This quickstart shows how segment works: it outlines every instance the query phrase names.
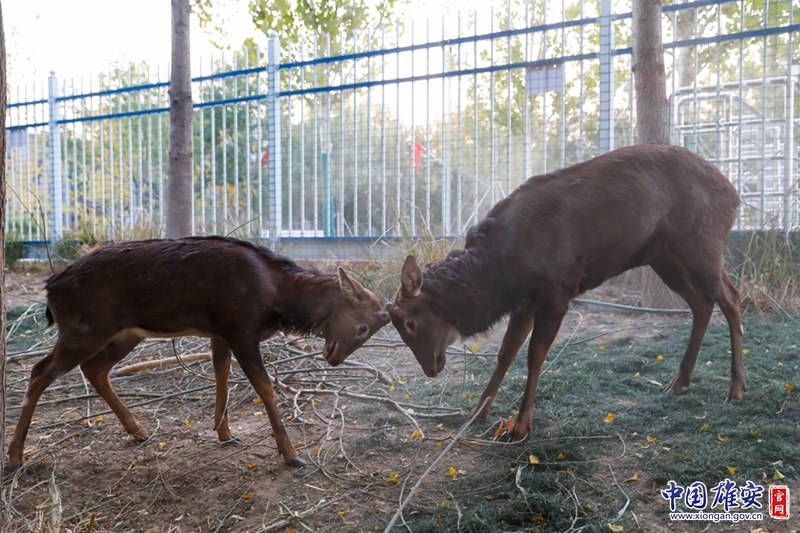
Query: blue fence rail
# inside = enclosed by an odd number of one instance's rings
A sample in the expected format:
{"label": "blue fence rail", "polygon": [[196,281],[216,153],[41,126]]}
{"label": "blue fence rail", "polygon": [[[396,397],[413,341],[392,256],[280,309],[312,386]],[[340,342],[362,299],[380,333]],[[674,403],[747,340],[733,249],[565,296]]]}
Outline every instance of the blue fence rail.
{"label": "blue fence rail", "polygon": [[[283,44],[272,34],[269,59],[254,48],[198,63],[193,80],[194,120],[194,232],[200,234],[238,234],[270,240],[276,247],[279,240],[459,236],[527,177],[571,164],[634,142],[635,107],[630,53],[630,12],[609,0],[548,3],[508,0],[500,10],[451,16],[446,20],[379,28],[354,36],[328,36]],[[85,81],[48,80],[47,86],[11,89],[8,113],[8,231],[24,240],[55,239],[84,232],[101,238],[126,239],[162,235],[168,152],[168,85],[160,71],[131,64]],[[663,7],[672,139],[715,161],[737,187],[743,201],[737,228],[795,228],[798,224],[796,94],[798,82],[794,1],[766,1],[758,6],[743,0],[702,0]]]}

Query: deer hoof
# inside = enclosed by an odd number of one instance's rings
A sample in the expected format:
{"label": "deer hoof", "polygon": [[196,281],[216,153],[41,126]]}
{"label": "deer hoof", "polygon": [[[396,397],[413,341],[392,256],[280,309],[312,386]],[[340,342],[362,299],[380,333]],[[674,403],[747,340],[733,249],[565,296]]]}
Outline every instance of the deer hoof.
{"label": "deer hoof", "polygon": [[306,465],[306,463],[303,459],[298,456],[295,457],[287,461],[286,462],[287,465],[293,467],[302,467]]}
{"label": "deer hoof", "polygon": [[131,435],[136,442],[140,444],[142,444],[148,442],[151,438],[150,434],[144,433],[136,433],[138,434],[133,434]]}
{"label": "deer hoof", "polygon": [[241,440],[237,438],[233,437],[229,437],[228,439],[222,440],[220,441],[222,445],[227,446],[238,446],[242,444]]}

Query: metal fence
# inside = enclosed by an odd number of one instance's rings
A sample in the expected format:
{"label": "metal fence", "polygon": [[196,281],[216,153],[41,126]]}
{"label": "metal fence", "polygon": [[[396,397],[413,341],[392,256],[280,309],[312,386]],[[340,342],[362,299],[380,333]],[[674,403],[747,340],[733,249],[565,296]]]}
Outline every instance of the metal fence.
{"label": "metal fence", "polygon": [[[406,236],[459,236],[527,177],[562,167],[634,142],[635,107],[630,42],[630,6],[612,0],[543,2],[507,0],[497,9],[374,29],[357,35],[326,36],[289,44],[272,37],[272,61],[265,61],[258,50],[246,50],[197,64],[193,81],[194,121],[194,231],[199,234],[237,233],[253,237],[277,239],[388,239]],[[162,72],[133,64],[76,83],[51,77],[47,85],[10,91],[7,230],[27,241],[87,233],[103,238],[126,239],[161,235],[168,153],[168,85]],[[702,0],[664,6],[665,44],[673,142],[691,148],[716,163],[737,187],[743,201],[737,228],[795,228],[798,224],[796,104],[797,76],[793,1]]]}

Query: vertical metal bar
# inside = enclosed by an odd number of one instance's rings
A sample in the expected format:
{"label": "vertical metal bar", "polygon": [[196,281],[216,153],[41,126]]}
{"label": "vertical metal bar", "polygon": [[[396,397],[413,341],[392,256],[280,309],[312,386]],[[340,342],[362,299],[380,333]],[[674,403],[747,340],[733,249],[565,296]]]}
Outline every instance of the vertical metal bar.
{"label": "vertical metal bar", "polygon": [[[101,119],[98,123],[99,131],[100,161],[100,195],[102,222],[104,229],[102,233],[106,236],[108,235],[108,228],[105,228],[107,219],[106,204],[106,197],[105,184],[106,180],[105,159],[105,121]],[[98,75],[99,81],[99,90],[103,90],[103,74]],[[103,107],[103,97],[98,97],[98,108]]]}
{"label": "vertical metal bar", "polygon": [[[416,205],[416,166],[415,162],[416,146],[415,116],[415,82],[412,80],[410,89],[411,123],[410,131],[411,135],[411,176],[410,199],[410,233],[412,237],[417,236],[416,225],[417,210]],[[411,54],[411,75],[414,76],[415,72],[415,65],[414,63],[416,51],[412,49]],[[411,46],[413,47],[415,43],[415,27],[413,19],[411,22]]]}
{"label": "vertical metal bar", "polygon": [[[737,168],[737,191],[740,198],[742,198],[743,187],[742,178],[743,165],[742,154],[742,140],[743,136],[742,127],[743,99],[743,83],[739,83],[738,90],[738,120],[737,129],[738,133]],[[744,54],[743,39],[739,39],[739,51],[738,80],[744,80]],[[745,0],[740,0],[740,31],[744,31],[745,10],[744,5]],[[742,229],[742,221],[743,207],[740,205],[737,221],[737,229]]]}
{"label": "vertical metal bar", "polygon": [[[462,144],[463,140],[462,129],[462,77],[460,74],[457,78],[456,98],[457,102],[456,133],[457,140],[456,155],[456,167],[457,181],[456,185],[457,189],[456,193],[457,197],[456,206],[456,232],[463,235],[463,224],[462,220],[463,208],[463,199]],[[458,27],[457,36],[459,38],[457,46],[457,62],[460,69],[462,64],[462,44],[461,40],[462,32],[461,12],[459,9],[457,17],[457,23]]]}
{"label": "vertical metal bar", "polygon": [[[578,136],[577,159],[581,163],[584,159],[583,147],[584,149],[584,66],[585,60],[581,58],[579,66],[579,131]],[[579,54],[583,57],[584,49],[584,23],[581,23],[579,30]],[[580,19],[584,20],[584,0],[580,0],[579,13]]]}
{"label": "vertical metal bar", "polygon": [[[229,144],[227,134],[227,105],[223,104],[219,106],[220,111],[221,129],[221,137],[222,175],[221,179],[222,185],[222,222],[221,227],[223,232],[227,233],[229,225],[228,208],[229,201],[228,196],[228,172],[227,153]],[[224,102],[227,98],[227,78],[220,78],[221,92],[221,98]],[[226,70],[227,65],[224,52],[222,52],[220,62],[220,74]]]}
{"label": "vertical metal bar", "polygon": [[[233,207],[234,228],[242,223],[241,218],[240,186],[239,159],[240,152],[238,143],[239,139],[238,132],[238,102],[231,105],[232,110],[233,132],[233,148],[232,152],[233,164],[233,183],[234,187],[233,196]],[[232,86],[234,100],[238,98],[238,76],[228,78]],[[238,55],[235,51],[233,54],[233,71],[238,71]]]}
{"label": "vertical metal bar", "polygon": [[[152,88],[146,93],[147,107],[148,112],[147,117],[147,166],[148,196],[148,217],[152,223],[155,220],[154,215],[154,204],[153,199],[154,195],[153,184],[153,163],[152,159],[153,145],[152,120],[152,115],[150,112],[152,108]],[[148,84],[152,83],[149,64],[146,71],[146,80]],[[201,139],[203,130],[201,122]],[[201,161],[204,159],[201,154]],[[202,142],[201,147],[202,150]]]}
{"label": "vertical metal bar", "polygon": [[[216,121],[217,108],[213,103],[216,99],[216,83],[212,78],[209,82],[209,92],[212,105],[208,108],[210,112],[210,145],[211,159],[210,163],[211,181],[212,232],[216,235],[220,233],[217,219],[218,215],[217,200],[219,193],[217,189],[216,145],[217,136]],[[213,55],[210,61],[210,71],[213,76],[214,70]]]}
{"label": "vertical metal bar", "polygon": [[[523,141],[524,173],[523,180],[531,177],[533,172],[532,167],[531,153],[532,149],[532,139],[530,127],[530,117],[529,104],[530,98],[527,91],[527,83],[523,95]],[[528,63],[530,55],[530,32],[525,32],[525,42],[524,59]],[[530,15],[530,5],[529,0],[525,0],[525,27],[531,26]],[[580,45],[582,48],[583,44],[581,41]]]}
{"label": "vertical metal bar", "polygon": [[[206,232],[206,176],[205,147],[205,122],[204,118],[206,106],[198,108],[199,118],[199,151],[200,155],[199,166],[200,194],[200,230],[204,235]],[[203,82],[200,83],[198,92],[200,103],[205,103],[205,97],[203,87]],[[198,74],[202,79],[202,61],[198,61]]]}
{"label": "vertical metal bar", "polygon": [[[118,149],[119,147],[118,160],[118,171],[117,176],[118,182],[119,204],[119,231],[117,239],[124,239],[125,219],[125,153],[124,120],[121,116],[117,121]],[[123,109],[123,93],[117,94],[118,106],[118,113],[122,115]],[[119,88],[123,89],[123,80],[121,71],[117,68],[117,79]]]}
{"label": "vertical metal bar", "polygon": [[[426,130],[425,137],[426,163],[426,189],[425,196],[426,200],[425,225],[429,233],[432,233],[430,204],[431,200],[431,164],[430,151],[431,147],[430,134],[430,78],[426,79],[426,105],[425,112],[426,113],[425,126]],[[426,48],[426,74],[430,76],[430,48]],[[430,19],[426,19],[426,42],[430,42]],[[441,84],[445,85],[443,79]]]}
{"label": "vertical metal bar", "polygon": [[[81,221],[79,215],[79,205],[80,197],[79,193],[82,179],[78,176],[85,176],[83,168],[79,168],[78,161],[78,151],[77,146],[78,130],[83,128],[82,124],[75,123],[73,127],[72,144],[72,164],[73,202],[73,212],[71,218],[72,227],[76,229],[80,227]],[[77,117],[77,99],[72,99],[72,118]],[[75,84],[73,78],[70,83],[71,95],[75,96]]]}
{"label": "vertical metal bar", "polygon": [[[494,115],[495,111],[495,93],[494,70],[489,71],[489,90],[490,94],[489,131],[489,189],[491,205],[493,206],[496,202],[495,191],[495,183],[496,179],[495,172],[495,119]],[[494,58],[495,44],[494,38],[489,40],[490,52],[490,66],[495,64]],[[494,34],[494,6],[490,6],[490,33]]]}
{"label": "vertical metal bar", "polygon": [[[474,167],[473,172],[473,192],[474,198],[473,215],[469,219],[474,219],[473,223],[477,223],[478,219],[479,203],[478,178],[479,174],[478,161],[478,156],[480,141],[478,131],[478,85],[477,72],[473,76],[473,103],[475,111],[474,113],[473,136],[474,141],[473,145],[474,159],[473,163]],[[475,63],[475,68],[477,68],[478,60],[478,48],[477,44],[478,28],[478,12],[476,8],[474,11],[474,34],[476,38],[473,42],[473,59]],[[462,234],[466,228],[461,227]]]}
{"label": "vertical metal bar", "polygon": [[[372,84],[373,78],[372,55],[370,54],[367,59],[367,80],[369,84],[367,90],[367,112],[366,116],[367,120],[367,128],[366,132],[367,140],[367,212],[366,235],[372,237],[376,237],[373,227],[373,195],[372,156],[373,143],[372,134]],[[367,52],[372,52],[372,34],[367,31]]]}
{"label": "vertical metal bar", "polygon": [[[258,209],[259,221],[258,226],[259,230],[258,234],[259,238],[263,238],[263,232],[265,223],[263,199],[263,165],[261,162],[264,152],[262,118],[264,113],[261,111],[262,103],[260,100],[257,105],[257,116],[259,117],[256,124],[257,130],[257,139],[258,153],[259,157],[256,158],[257,164]],[[262,84],[261,73],[260,68],[256,75],[256,86],[260,92]],[[256,47],[256,65],[261,66],[262,60],[260,53],[260,47]]]}
{"label": "vertical metal bar", "polygon": [[[345,220],[345,147],[344,134],[345,130],[344,125],[345,120],[344,113],[344,96],[343,91],[340,87],[339,94],[339,109],[340,129],[339,146],[340,162],[339,205],[336,210],[336,200],[334,197],[334,212],[339,214],[337,226],[337,236],[344,236]],[[339,51],[343,54],[345,43],[341,30],[338,35]],[[344,72],[344,61],[339,61],[340,70],[339,75],[339,81],[343,84],[345,79]]]}
{"label": "vertical metal bar", "polygon": [[[398,84],[396,88],[396,112],[395,123],[396,128],[395,146],[396,150],[395,159],[396,168],[395,177],[395,207],[397,220],[396,227],[396,234],[401,236],[402,222],[401,193],[401,180],[400,173],[401,169],[400,140],[400,85]],[[396,60],[397,78],[400,79],[400,54],[398,50],[396,54]],[[398,21],[396,28],[396,47],[399,51],[400,35],[400,26]]]}
{"label": "vertical metal bar", "polygon": [[[143,134],[142,127],[143,123],[142,112],[143,108],[142,101],[142,94],[143,90],[140,89],[136,91],[137,113],[138,111],[137,121],[137,135],[138,155],[137,155],[139,175],[138,176],[138,191],[137,216],[141,216],[144,223],[144,179],[145,171],[144,169],[145,161],[143,149]],[[137,84],[142,84],[141,75],[137,75],[136,80]]]}
{"label": "vertical metal bar", "polygon": [[277,32],[273,30],[269,34],[269,43],[267,72],[269,86],[267,95],[268,107],[268,142],[270,150],[270,163],[268,169],[270,192],[270,208],[269,217],[270,229],[269,236],[270,246],[273,250],[277,250],[280,243],[282,216],[281,166],[282,162],[281,143],[280,93],[280,45]]}
{"label": "vertical metal bar", "polygon": [[[323,133],[321,162],[323,181],[323,216],[324,234],[326,237],[335,235],[334,218],[334,209],[332,169],[331,154],[332,156],[331,127],[331,92],[325,92],[325,111],[326,115],[323,120],[324,131]],[[331,65],[329,61],[325,66],[326,87],[330,87],[331,71]],[[326,34],[326,58],[330,58],[331,54],[330,34]]]}
{"label": "vertical metal bar", "polygon": [[[162,227],[165,220],[165,213],[164,211],[166,204],[164,200],[164,183],[163,154],[164,150],[162,118],[165,113],[159,113],[157,126],[158,130],[158,187],[159,191],[158,200],[158,209],[159,215],[158,219]],[[161,102],[161,95],[163,91],[159,91],[157,94],[157,107],[162,107],[159,105]],[[157,77],[157,81],[160,85],[161,80],[160,73],[160,67],[158,67],[156,75]]]}
{"label": "vertical metal bar", "polygon": [[[548,124],[547,115],[547,111],[548,93],[545,91],[541,93],[542,105],[542,159],[543,163],[542,168],[545,174],[548,170],[548,135],[547,128]],[[547,31],[542,31],[542,48],[541,59],[547,59]],[[547,0],[543,0],[542,17],[542,24],[547,25]]]}
{"label": "vertical metal bar", "polygon": [[[449,165],[450,160],[449,151],[448,99],[449,93],[446,89],[452,78],[448,77],[442,80],[442,108],[441,112],[442,120],[442,152],[441,156],[442,162],[441,180],[442,186],[442,233],[445,237],[451,235],[452,231],[451,219],[452,199],[452,182],[450,174]],[[448,47],[442,45],[442,73],[447,74],[447,53]],[[446,16],[442,15],[442,43],[446,42]],[[461,110],[459,108],[456,112],[460,114]]]}
{"label": "vertical metal bar", "polygon": [[599,55],[600,59],[599,94],[600,104],[599,109],[600,113],[599,150],[600,155],[614,149],[613,131],[614,127],[613,91],[614,87],[614,68],[613,53],[614,49],[613,0],[600,0],[600,16],[599,20],[600,30],[600,46]]}
{"label": "vertical metal bar", "polygon": [[50,220],[51,240],[59,240],[63,233],[63,207],[61,190],[63,190],[62,175],[62,166],[58,101],[58,79],[55,75],[55,71],[51,71],[49,78],[48,104],[49,110],[49,120],[48,124],[50,141],[50,168],[51,174],[50,178],[51,214]]}
{"label": "vertical metal bar", "polygon": [[[566,84],[565,81],[561,89],[560,100],[560,166],[562,169],[565,165],[566,159],[566,140],[567,136],[566,127]],[[565,58],[565,28],[562,26],[561,33],[561,41],[560,56]],[[561,4],[562,22],[566,22],[566,11],[565,0],[562,0]]]}
{"label": "vertical metal bar", "polygon": [[132,85],[131,69],[129,69],[127,75],[127,87],[129,91],[126,93],[128,101],[127,106],[128,118],[127,116],[128,141],[127,145],[128,153],[128,210],[129,222],[132,231],[135,224],[135,200],[136,196],[134,192],[134,178],[133,174],[134,170],[133,153],[133,134],[132,102],[135,94],[130,89]]}
{"label": "vertical metal bar", "polygon": [[[293,104],[291,95],[286,98],[288,111],[287,116],[287,122],[286,126],[288,131],[287,150],[287,164],[288,162],[287,177],[288,199],[287,206],[288,214],[287,225],[290,237],[294,227],[293,192],[293,170],[294,172],[293,159],[294,155],[293,150],[293,119],[292,121]],[[287,56],[290,63],[293,59],[293,50],[292,43],[287,43]]]}
{"label": "vertical metal bar", "polygon": [[[504,196],[510,193],[511,189],[512,145],[512,115],[511,111],[512,105],[512,81],[511,70],[508,68],[506,79],[507,86],[506,103],[507,108],[506,127],[506,180]],[[509,32],[507,39],[507,64],[511,64],[513,60],[512,57],[512,40]],[[507,9],[507,30],[513,30],[512,18],[511,3],[509,2]]]}
{"label": "vertical metal bar", "polygon": [[[91,141],[91,135],[87,133],[87,129],[92,127],[87,121],[81,124],[82,149],[81,174],[83,178],[82,215],[82,226],[88,229],[90,227],[88,221],[88,202],[89,194],[88,192],[90,175],[87,166],[87,143]],[[86,96],[81,99],[81,116],[84,117],[88,116],[86,109]],[[84,79],[81,75],[81,94],[85,94],[84,87]]]}
{"label": "vertical metal bar", "polygon": [[[314,129],[313,142],[313,156],[314,204],[314,224],[313,228],[316,236],[316,232],[319,231],[319,175],[318,162],[321,162],[321,156],[319,148],[320,140],[319,120],[318,119],[319,113],[318,96],[312,96],[313,100],[313,125]],[[316,33],[313,40],[313,57],[315,61],[318,56],[318,41]],[[318,69],[315,65],[312,72],[312,83],[317,84],[318,78]],[[323,202],[325,202],[324,195],[323,196]],[[325,212],[323,209],[323,217]]]}
{"label": "vertical metal bar", "polygon": [[[382,166],[381,171],[382,213],[381,236],[385,236],[387,231],[387,183],[388,177],[387,173],[386,140],[386,84],[382,82],[381,87],[381,164]],[[381,78],[385,82],[386,72],[386,56],[383,52],[381,55]],[[381,31],[381,50],[386,51],[386,26],[382,24]]]}
{"label": "vertical metal bar", "polygon": [[[245,176],[246,206],[245,211],[248,224],[248,234],[253,235],[258,233],[253,231],[252,196],[251,165],[250,163],[252,151],[251,146],[251,134],[250,123],[251,103],[250,99],[251,91],[250,74],[245,76],[244,84],[245,86],[245,94],[248,98],[245,103],[245,155],[244,159],[245,169]],[[245,70],[249,71],[249,49],[245,48],[243,49],[245,65]],[[256,164],[260,164],[260,157],[255,158]]]}
{"label": "vertical metal bar", "polygon": [[[761,157],[761,173],[759,181],[760,225],[763,230],[766,220],[766,198],[765,194],[766,178],[766,166],[767,162],[766,157],[767,142],[766,133],[767,111],[767,58],[768,38],[765,34],[763,38],[762,59],[762,74],[761,115],[760,135],[762,144]],[[763,26],[766,27],[769,20],[769,2],[764,2]]]}
{"label": "vertical metal bar", "polygon": [[[352,235],[357,237],[359,220],[358,213],[359,176],[358,159],[359,161],[358,140],[358,108],[357,99],[358,91],[353,88],[353,185],[353,212]],[[358,64],[358,59],[353,59],[353,84],[358,82],[357,70]],[[354,32],[353,39],[353,54],[357,54],[357,46],[358,32]]]}
{"label": "vertical metal bar", "polygon": [[[306,159],[305,140],[306,124],[305,117],[306,97],[301,95],[300,98],[300,196],[301,200],[300,205],[300,236],[305,238],[305,226],[306,219],[305,210],[306,204],[305,175]],[[305,89],[306,71],[306,67],[301,67],[300,89]],[[305,47],[305,40],[302,40],[300,47],[300,60],[304,62],[306,58]]]}
{"label": "vertical metal bar", "polygon": [[[784,150],[785,158],[783,182],[783,212],[782,229],[788,233],[792,228],[791,198],[792,192],[792,179],[794,175],[794,156],[795,152],[794,133],[794,82],[795,68],[793,64],[793,33],[790,32],[787,37],[787,68],[786,91],[786,127],[784,143]],[[789,4],[788,23],[791,27],[793,23],[793,4]]]}
{"label": "vertical metal bar", "polygon": [[[97,216],[98,212],[96,188],[97,183],[96,162],[96,147],[97,143],[94,132],[95,130],[94,122],[92,122],[90,127],[91,149],[91,214],[92,222],[91,224],[92,234],[97,235]],[[90,111],[94,112],[95,108],[94,103],[96,98],[92,96],[89,101],[89,105]],[[93,77],[89,76],[89,93],[93,93]],[[102,144],[100,148],[102,152]]]}

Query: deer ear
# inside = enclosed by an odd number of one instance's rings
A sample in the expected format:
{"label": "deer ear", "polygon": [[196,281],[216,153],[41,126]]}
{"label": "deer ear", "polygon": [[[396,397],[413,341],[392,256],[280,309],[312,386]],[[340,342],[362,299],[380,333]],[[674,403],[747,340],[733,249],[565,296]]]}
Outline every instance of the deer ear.
{"label": "deer ear", "polygon": [[347,298],[354,304],[358,304],[365,300],[365,290],[361,284],[350,276],[340,265],[337,270],[340,288]]}
{"label": "deer ear", "polygon": [[408,297],[416,297],[420,292],[423,279],[423,274],[414,256],[409,255],[406,259],[403,266],[401,274],[401,283],[402,295]]}

